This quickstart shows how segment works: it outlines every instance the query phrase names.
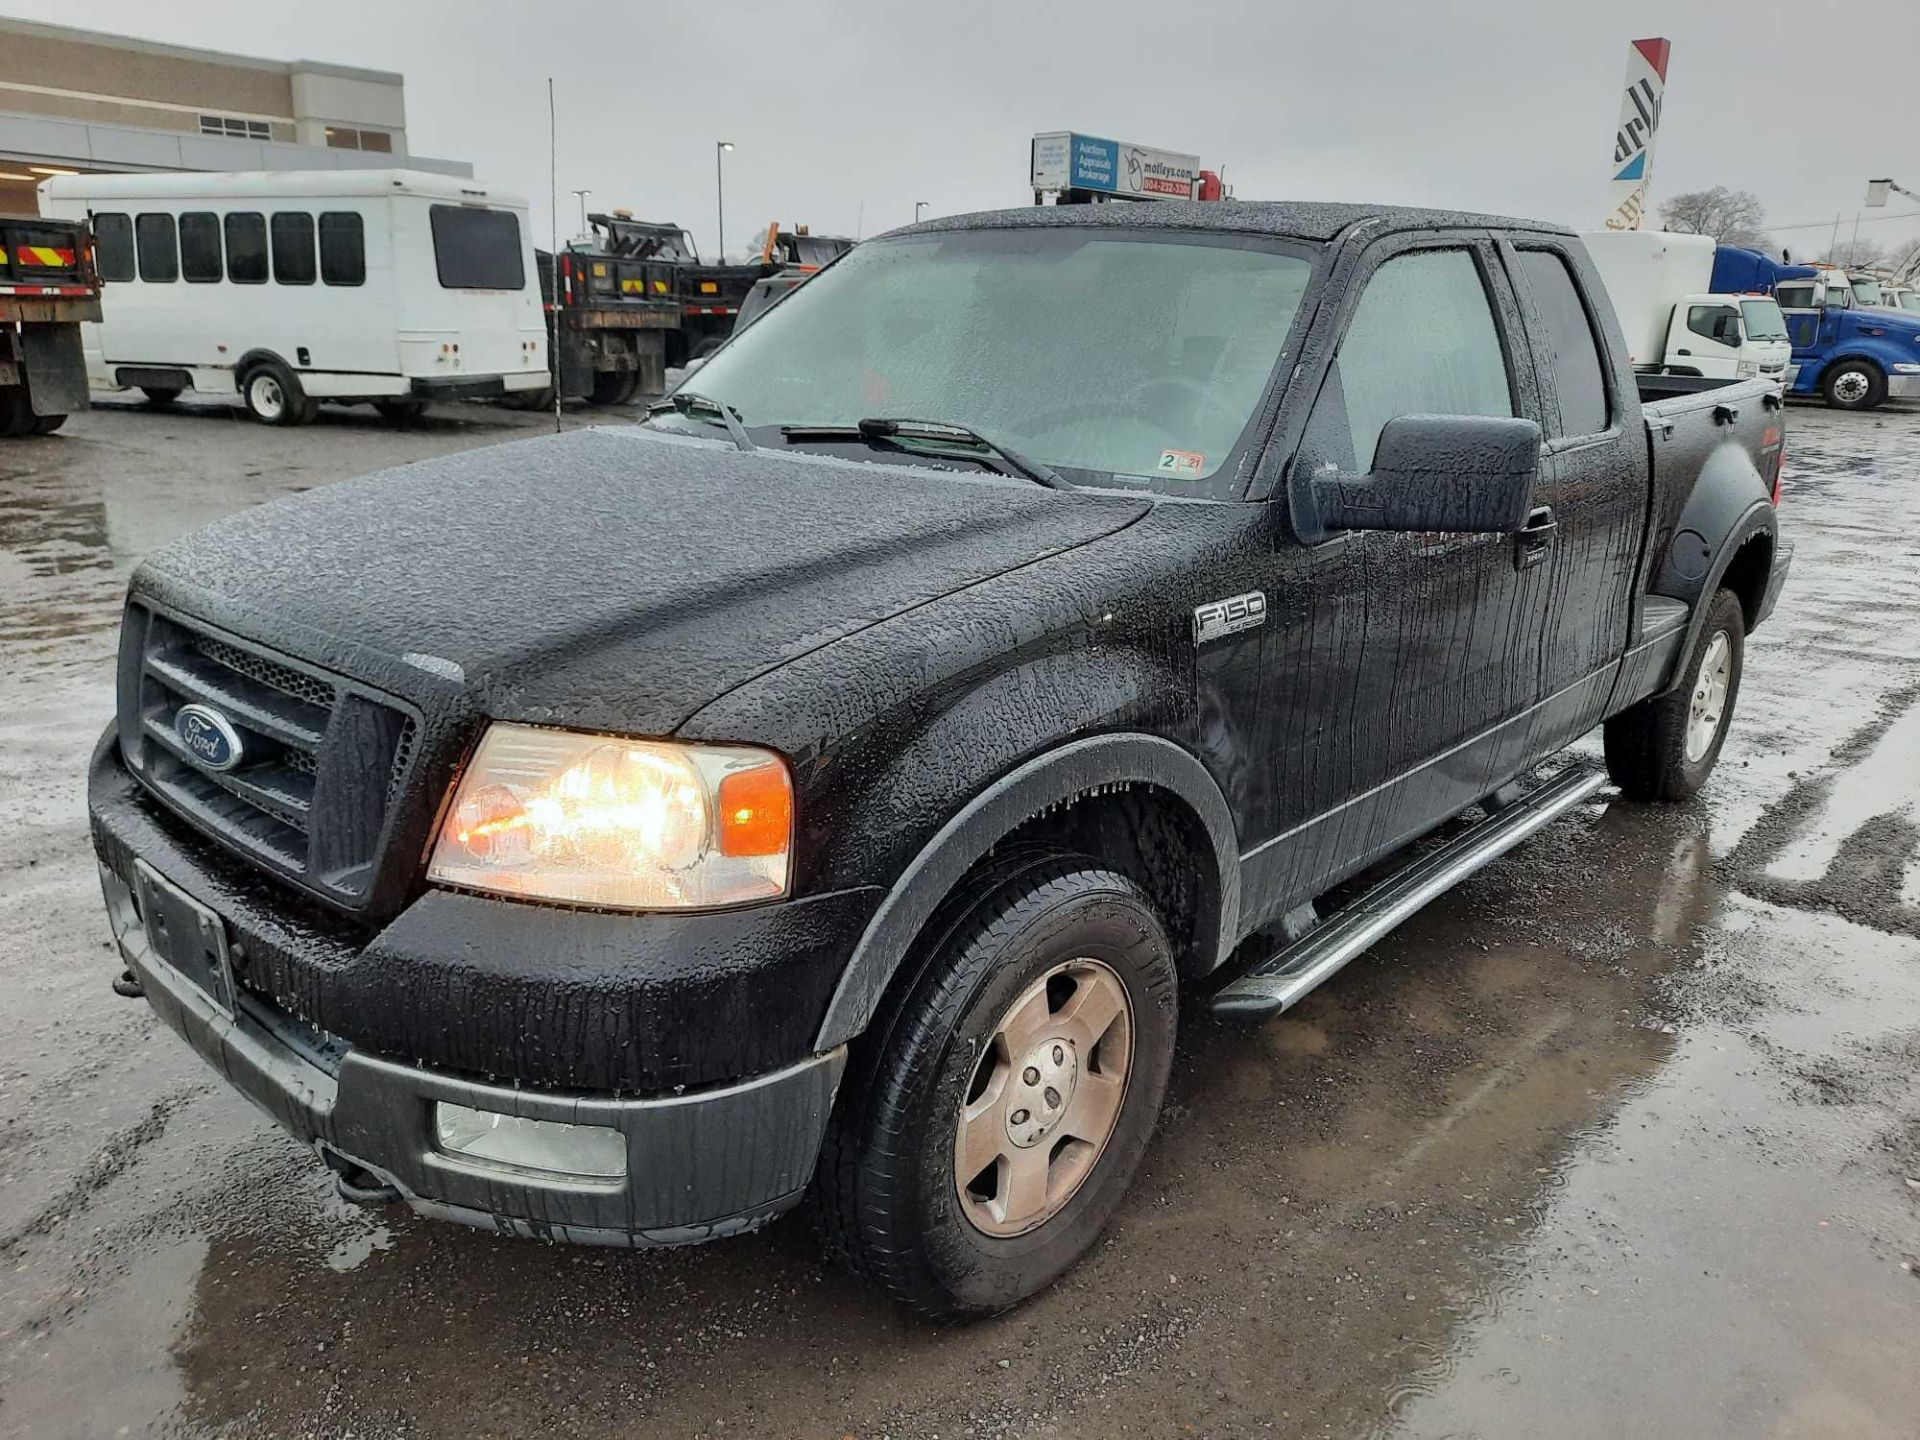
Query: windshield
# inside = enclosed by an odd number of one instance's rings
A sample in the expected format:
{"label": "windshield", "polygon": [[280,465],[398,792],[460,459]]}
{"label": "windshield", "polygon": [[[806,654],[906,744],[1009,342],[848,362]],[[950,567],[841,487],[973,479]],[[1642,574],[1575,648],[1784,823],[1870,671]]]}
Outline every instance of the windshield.
{"label": "windshield", "polygon": [[1778,304],[1771,300],[1742,300],[1741,307],[1748,339],[1752,341],[1768,341],[1785,340],[1789,338],[1782,313]]}
{"label": "windshield", "polygon": [[1910,311],[1920,312],[1920,292],[1908,292],[1901,297],[1901,306]]}
{"label": "windshield", "polygon": [[[732,407],[757,443],[834,449],[834,437],[782,434],[783,427],[850,427],[863,418],[911,418],[960,424],[1081,484],[1154,484],[1171,491],[1222,498],[1245,486],[1233,463],[1276,364],[1311,273],[1314,247],[1266,237],[1169,234],[1074,226],[927,233],[863,244],[768,313],[697,372],[698,392]],[[888,458],[950,465],[971,456],[889,454]],[[704,428],[695,417],[661,416],[671,428]]]}
{"label": "windshield", "polygon": [[1870,278],[1852,277],[1851,286],[1857,304],[1869,307],[1877,307],[1883,303],[1879,282]]}

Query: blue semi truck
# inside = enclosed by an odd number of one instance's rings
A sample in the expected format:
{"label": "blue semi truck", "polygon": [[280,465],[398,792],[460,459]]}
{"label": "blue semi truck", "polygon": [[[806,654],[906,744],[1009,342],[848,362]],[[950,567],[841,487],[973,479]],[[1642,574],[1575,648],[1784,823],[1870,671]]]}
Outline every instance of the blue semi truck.
{"label": "blue semi truck", "polygon": [[1783,313],[1793,346],[1786,387],[1789,395],[1822,397],[1830,407],[1852,410],[1871,410],[1890,398],[1920,398],[1920,316],[1858,305],[1845,272],[1829,266],[1785,265],[1757,251],[1721,244],[1716,251],[1711,287],[1717,292],[1773,294]]}

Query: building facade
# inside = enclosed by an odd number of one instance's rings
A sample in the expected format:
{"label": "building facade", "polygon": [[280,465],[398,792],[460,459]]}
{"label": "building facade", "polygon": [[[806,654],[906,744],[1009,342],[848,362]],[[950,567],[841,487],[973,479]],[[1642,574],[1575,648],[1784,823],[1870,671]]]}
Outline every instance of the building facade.
{"label": "building facade", "polygon": [[402,75],[316,62],[259,59],[0,17],[0,213],[33,213],[37,182],[54,173],[163,170],[230,171],[404,166],[460,176],[472,175],[471,164],[410,154],[407,141]]}

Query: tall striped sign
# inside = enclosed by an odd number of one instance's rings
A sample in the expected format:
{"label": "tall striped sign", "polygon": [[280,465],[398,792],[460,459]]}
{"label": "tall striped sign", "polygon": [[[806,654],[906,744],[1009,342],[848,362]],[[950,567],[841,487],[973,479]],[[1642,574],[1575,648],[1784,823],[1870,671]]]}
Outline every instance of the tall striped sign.
{"label": "tall striped sign", "polygon": [[1604,225],[1611,230],[1638,230],[1644,225],[1654,142],[1658,132],[1671,44],[1666,38],[1635,39],[1630,45],[1624,95],[1615,140],[1608,214]]}

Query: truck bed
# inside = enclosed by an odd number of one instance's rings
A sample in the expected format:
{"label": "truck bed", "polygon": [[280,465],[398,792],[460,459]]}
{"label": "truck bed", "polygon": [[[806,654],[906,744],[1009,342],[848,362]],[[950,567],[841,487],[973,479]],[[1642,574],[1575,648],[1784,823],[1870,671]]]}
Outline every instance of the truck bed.
{"label": "truck bed", "polygon": [[1665,374],[1643,373],[1636,375],[1637,386],[1642,404],[1649,404],[1679,396],[1689,396],[1732,386],[1759,382]]}

